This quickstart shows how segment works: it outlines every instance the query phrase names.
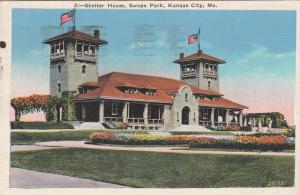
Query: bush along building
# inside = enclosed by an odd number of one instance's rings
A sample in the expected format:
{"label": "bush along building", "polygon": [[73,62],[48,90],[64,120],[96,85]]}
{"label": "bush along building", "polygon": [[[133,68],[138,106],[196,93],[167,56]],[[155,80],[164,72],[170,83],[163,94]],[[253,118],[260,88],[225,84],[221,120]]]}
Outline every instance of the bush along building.
{"label": "bush along building", "polygon": [[[135,129],[164,129],[168,130],[177,128],[185,125],[201,127],[201,126],[222,127],[226,127],[232,124],[243,126],[243,110],[248,108],[246,106],[227,99],[219,92],[219,66],[226,62],[222,60],[204,53],[199,49],[197,53],[186,56],[182,53],[174,63],[178,64],[180,69],[180,80],[156,76],[114,72],[99,76],[98,67],[98,56],[100,47],[109,43],[100,38],[100,30],[95,30],[93,36],[76,30],[70,31],[45,40],[44,43],[49,44],[51,48],[50,61],[50,95],[61,97],[64,91],[74,92],[72,107],[66,109],[74,109],[77,121],[102,123],[105,122],[118,122],[127,123],[130,128]],[[66,110],[64,112],[74,112]]]}

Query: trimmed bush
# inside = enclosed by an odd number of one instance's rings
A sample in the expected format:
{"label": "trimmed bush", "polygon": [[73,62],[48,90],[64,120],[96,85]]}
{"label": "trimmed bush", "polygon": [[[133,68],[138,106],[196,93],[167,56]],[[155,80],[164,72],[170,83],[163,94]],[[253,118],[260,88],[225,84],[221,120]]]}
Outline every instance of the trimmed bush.
{"label": "trimmed bush", "polygon": [[38,129],[42,130],[51,129],[73,129],[75,128],[71,125],[67,123],[49,122],[44,122],[40,121],[42,122],[11,122],[11,129]]}

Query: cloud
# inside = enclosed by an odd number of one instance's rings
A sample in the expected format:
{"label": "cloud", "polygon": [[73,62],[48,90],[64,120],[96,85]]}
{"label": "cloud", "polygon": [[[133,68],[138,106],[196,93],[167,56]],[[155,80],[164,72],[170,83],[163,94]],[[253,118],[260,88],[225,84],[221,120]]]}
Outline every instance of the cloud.
{"label": "cloud", "polygon": [[158,33],[154,33],[153,36],[149,37],[145,37],[145,40],[140,40],[136,41],[130,45],[129,44],[128,49],[132,49],[130,50],[137,49],[151,48],[153,49],[166,48],[170,47],[169,36],[168,32],[166,31],[159,31]]}

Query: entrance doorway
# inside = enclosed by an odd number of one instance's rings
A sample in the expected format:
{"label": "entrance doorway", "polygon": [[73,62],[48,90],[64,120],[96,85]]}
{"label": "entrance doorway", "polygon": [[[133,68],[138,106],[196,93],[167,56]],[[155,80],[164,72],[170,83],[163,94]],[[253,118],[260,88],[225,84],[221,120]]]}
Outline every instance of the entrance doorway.
{"label": "entrance doorway", "polygon": [[190,108],[186,106],[186,108],[185,106],[182,110],[182,124],[184,125],[188,125],[189,123],[189,118]]}

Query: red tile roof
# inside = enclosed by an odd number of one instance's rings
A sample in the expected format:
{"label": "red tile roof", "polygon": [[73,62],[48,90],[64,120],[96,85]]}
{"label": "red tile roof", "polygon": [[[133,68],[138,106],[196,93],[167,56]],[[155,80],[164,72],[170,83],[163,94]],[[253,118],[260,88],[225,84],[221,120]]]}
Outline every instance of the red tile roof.
{"label": "red tile roof", "polygon": [[244,109],[248,109],[248,107],[237,103],[230,100],[226,99],[222,97],[218,100],[202,99],[201,99],[198,101],[200,106],[215,107],[229,108]]}
{"label": "red tile roof", "polygon": [[[87,93],[78,95],[74,98],[75,100],[96,99],[100,98],[107,99],[129,100],[138,101],[158,102],[163,103],[172,103],[173,98],[172,95],[177,92],[180,87],[184,85],[190,86],[194,94],[198,94],[218,96],[221,97],[219,101],[204,100],[200,100],[199,105],[207,106],[212,107],[237,108],[241,109],[246,107],[231,101],[224,98],[221,98],[222,94],[212,90],[207,90],[199,89],[188,84],[183,81],[169,78],[153,76],[124,73],[115,72],[111,72],[111,73],[100,76],[98,82],[99,87],[89,91]],[[141,88],[156,89],[156,96],[146,95],[142,93],[138,92],[137,94],[133,93],[125,93],[121,91],[119,87],[124,85],[132,87]],[[92,83],[88,84],[83,84],[80,86],[88,86]]]}
{"label": "red tile roof", "polygon": [[83,87],[99,87],[98,83],[96,82],[88,82],[84,83],[78,86]]}
{"label": "red tile roof", "polygon": [[50,38],[45,40],[44,43],[48,43],[48,44],[54,41],[55,41],[66,38],[74,39],[79,40],[90,41],[97,44],[107,44],[108,42],[104,40],[100,39],[90,35],[91,34],[84,33],[76,30],[72,30],[67,32]]}
{"label": "red tile roof", "polygon": [[203,60],[215,62],[219,64],[222,64],[226,62],[222,60],[212,56],[202,53],[194,53],[194,54],[184,57],[174,61],[174,63],[178,63],[180,64],[185,62],[198,61]]}

